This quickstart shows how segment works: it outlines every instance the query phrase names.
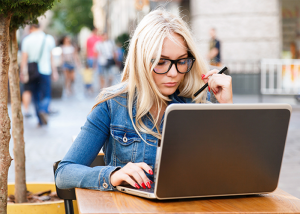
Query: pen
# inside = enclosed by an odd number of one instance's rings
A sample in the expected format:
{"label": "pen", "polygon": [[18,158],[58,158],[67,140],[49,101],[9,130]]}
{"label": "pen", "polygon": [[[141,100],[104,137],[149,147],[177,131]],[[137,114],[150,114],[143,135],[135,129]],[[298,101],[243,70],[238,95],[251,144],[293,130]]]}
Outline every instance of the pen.
{"label": "pen", "polygon": [[[194,95],[195,97],[205,89],[208,85],[208,83],[206,83],[203,87],[198,90]],[[227,71],[227,67],[226,66],[222,68],[218,73],[218,74],[222,74],[226,69]]]}

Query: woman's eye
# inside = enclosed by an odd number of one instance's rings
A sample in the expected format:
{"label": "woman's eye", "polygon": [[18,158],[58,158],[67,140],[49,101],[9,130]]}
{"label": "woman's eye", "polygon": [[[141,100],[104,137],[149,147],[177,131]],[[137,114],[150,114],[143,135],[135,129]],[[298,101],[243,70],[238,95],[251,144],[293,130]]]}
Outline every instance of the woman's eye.
{"label": "woman's eye", "polygon": [[187,63],[187,60],[182,60],[178,61],[178,64],[183,65]]}
{"label": "woman's eye", "polygon": [[159,60],[158,65],[164,65],[166,62],[166,60]]}

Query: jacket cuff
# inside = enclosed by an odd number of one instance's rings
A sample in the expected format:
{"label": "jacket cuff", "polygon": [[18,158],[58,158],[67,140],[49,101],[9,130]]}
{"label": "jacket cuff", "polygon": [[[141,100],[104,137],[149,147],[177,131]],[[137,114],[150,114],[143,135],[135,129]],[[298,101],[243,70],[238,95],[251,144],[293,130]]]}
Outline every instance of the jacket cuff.
{"label": "jacket cuff", "polygon": [[121,168],[122,167],[118,167],[106,166],[108,167],[103,167],[103,168],[100,172],[99,186],[101,191],[108,191],[115,190],[117,189],[113,187],[110,182],[110,175],[115,171]]}

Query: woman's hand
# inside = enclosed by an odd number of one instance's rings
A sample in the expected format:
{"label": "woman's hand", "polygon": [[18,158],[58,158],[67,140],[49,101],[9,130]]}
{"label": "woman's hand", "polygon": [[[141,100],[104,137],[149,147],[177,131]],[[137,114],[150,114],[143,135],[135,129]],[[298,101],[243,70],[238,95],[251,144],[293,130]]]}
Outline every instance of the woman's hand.
{"label": "woman's hand", "polygon": [[202,75],[202,78],[205,83],[208,83],[208,87],[210,92],[214,93],[215,96],[219,103],[233,103],[232,98],[232,79],[230,76],[223,74],[218,74],[219,71],[215,69],[206,73],[206,75]]}
{"label": "woman's hand", "polygon": [[117,186],[122,184],[124,181],[128,183],[132,186],[139,189],[141,185],[145,190],[146,186],[151,189],[151,185],[152,181],[148,179],[144,171],[148,172],[149,174],[153,175],[153,171],[152,170],[147,164],[143,162],[139,163],[135,163],[129,162],[124,167],[119,170],[116,171],[111,174],[110,181],[113,186]]}

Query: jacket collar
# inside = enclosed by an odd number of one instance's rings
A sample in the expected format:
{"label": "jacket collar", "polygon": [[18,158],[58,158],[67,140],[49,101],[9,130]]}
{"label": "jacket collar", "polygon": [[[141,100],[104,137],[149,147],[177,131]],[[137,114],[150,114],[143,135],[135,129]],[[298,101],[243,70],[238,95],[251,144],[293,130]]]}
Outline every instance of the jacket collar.
{"label": "jacket collar", "polygon": [[[171,104],[186,103],[186,100],[182,97],[178,96],[180,92],[178,91],[180,90],[177,90],[173,93],[175,94],[170,95],[169,98],[172,99],[168,102],[169,106]],[[135,98],[133,105],[132,113],[133,117],[136,117],[136,100]]]}

